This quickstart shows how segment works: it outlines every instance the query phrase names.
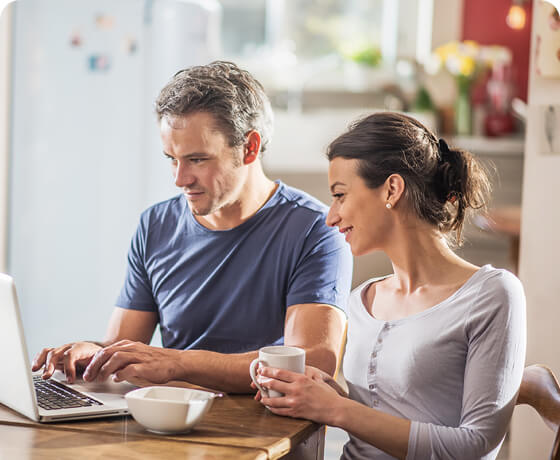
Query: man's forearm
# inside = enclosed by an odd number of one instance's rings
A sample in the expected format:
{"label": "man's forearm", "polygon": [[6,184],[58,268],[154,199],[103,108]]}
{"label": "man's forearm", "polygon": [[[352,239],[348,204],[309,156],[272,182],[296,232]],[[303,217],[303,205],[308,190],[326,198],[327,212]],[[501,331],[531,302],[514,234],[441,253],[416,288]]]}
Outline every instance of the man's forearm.
{"label": "man's forearm", "polygon": [[298,346],[306,350],[306,365],[315,367],[325,372],[331,376],[334,376],[337,368],[337,355],[331,348],[320,345],[311,347],[307,347],[300,345],[290,345],[291,346]]}
{"label": "man's forearm", "polygon": [[[247,393],[254,392],[250,385],[251,381],[249,370],[249,365],[258,355],[258,351],[239,354],[225,354],[203,350],[186,350],[181,353],[176,380],[183,380],[193,384],[229,393]],[[332,376],[336,368],[336,354],[324,347],[313,347],[306,350],[306,364],[319,368]]]}
{"label": "man's forearm", "polygon": [[240,354],[225,354],[203,350],[186,350],[181,352],[180,359],[178,363],[177,373],[174,378],[177,380],[183,380],[193,384],[229,393],[249,393],[254,392],[250,385],[251,381],[249,370],[249,366],[252,360],[258,357],[258,351],[251,352]]}
{"label": "man's forearm", "polygon": [[87,341],[103,348],[104,348],[116,342],[114,341],[109,340],[106,340],[102,341]]}

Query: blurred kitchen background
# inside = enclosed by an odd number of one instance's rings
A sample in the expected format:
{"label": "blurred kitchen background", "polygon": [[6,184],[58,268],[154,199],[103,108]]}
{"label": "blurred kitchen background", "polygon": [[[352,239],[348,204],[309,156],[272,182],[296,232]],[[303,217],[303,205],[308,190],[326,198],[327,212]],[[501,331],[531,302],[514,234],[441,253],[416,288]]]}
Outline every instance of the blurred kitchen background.
{"label": "blurred kitchen background", "polygon": [[[400,110],[418,118],[456,146],[470,150],[481,159],[490,172],[495,189],[488,213],[470,222],[465,231],[465,245],[457,251],[476,264],[490,263],[523,274],[520,252],[522,187],[527,146],[559,154],[556,113],[559,102],[559,85],[538,79],[556,78],[547,56],[534,58],[529,85],[531,40],[535,12],[555,31],[557,14],[550,3],[538,0],[17,0],[2,11],[0,22],[0,268],[16,278],[30,355],[47,345],[102,336],[123,279],[129,242],[143,208],[176,194],[168,164],[162,153],[152,104],[160,88],[178,69],[219,59],[231,60],[252,72],[266,88],[275,109],[275,135],[263,161],[268,175],[305,190],[329,204],[325,147],[357,117],[379,110]],[[380,253],[355,259],[354,283],[392,271],[387,258]],[[526,119],[542,120],[552,127],[526,144]],[[342,435],[333,430],[327,439],[326,458],[339,458]],[[547,90],[532,90],[540,106],[527,107],[528,95],[536,83]],[[559,155],[546,156],[554,163]]]}

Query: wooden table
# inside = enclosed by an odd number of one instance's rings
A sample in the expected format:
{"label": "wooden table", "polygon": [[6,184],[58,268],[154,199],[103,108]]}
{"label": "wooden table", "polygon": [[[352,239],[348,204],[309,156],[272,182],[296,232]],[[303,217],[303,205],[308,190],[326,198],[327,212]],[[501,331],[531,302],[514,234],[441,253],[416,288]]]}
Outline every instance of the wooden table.
{"label": "wooden table", "polygon": [[277,416],[271,413],[249,396],[225,396],[215,401],[211,409],[200,424],[189,433],[180,435],[159,435],[150,433],[128,416],[103,419],[46,424],[35,423],[0,404],[0,459],[75,459],[84,460],[96,458],[141,459],[171,458],[176,459],[256,459],[260,460],[281,458],[292,459],[323,459],[324,429],[319,425],[303,420]]}

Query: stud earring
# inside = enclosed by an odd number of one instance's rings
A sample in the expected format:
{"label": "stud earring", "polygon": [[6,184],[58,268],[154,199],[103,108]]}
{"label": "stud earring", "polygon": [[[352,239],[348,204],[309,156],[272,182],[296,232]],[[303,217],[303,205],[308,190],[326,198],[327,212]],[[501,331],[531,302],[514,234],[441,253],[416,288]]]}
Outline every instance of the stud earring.
{"label": "stud earring", "polygon": [[388,202],[389,203],[385,203],[387,204],[385,205],[387,209],[391,209],[392,208],[392,204]]}

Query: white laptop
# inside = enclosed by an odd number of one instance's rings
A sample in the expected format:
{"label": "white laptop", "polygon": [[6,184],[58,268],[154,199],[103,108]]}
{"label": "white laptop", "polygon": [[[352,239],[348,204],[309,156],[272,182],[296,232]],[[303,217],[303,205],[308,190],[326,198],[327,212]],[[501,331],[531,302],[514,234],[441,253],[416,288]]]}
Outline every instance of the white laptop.
{"label": "white laptop", "polygon": [[[123,394],[137,387],[127,383],[115,383],[109,380],[102,383],[88,383],[81,381],[73,385],[63,384],[65,378],[63,372],[57,371],[50,380],[43,381],[39,373],[33,374],[30,367],[14,281],[10,276],[0,273],[0,363],[2,371],[0,377],[0,402],[27,417],[38,422],[52,422],[124,415],[128,413],[127,404]],[[34,379],[41,386],[46,388],[35,389]]]}

